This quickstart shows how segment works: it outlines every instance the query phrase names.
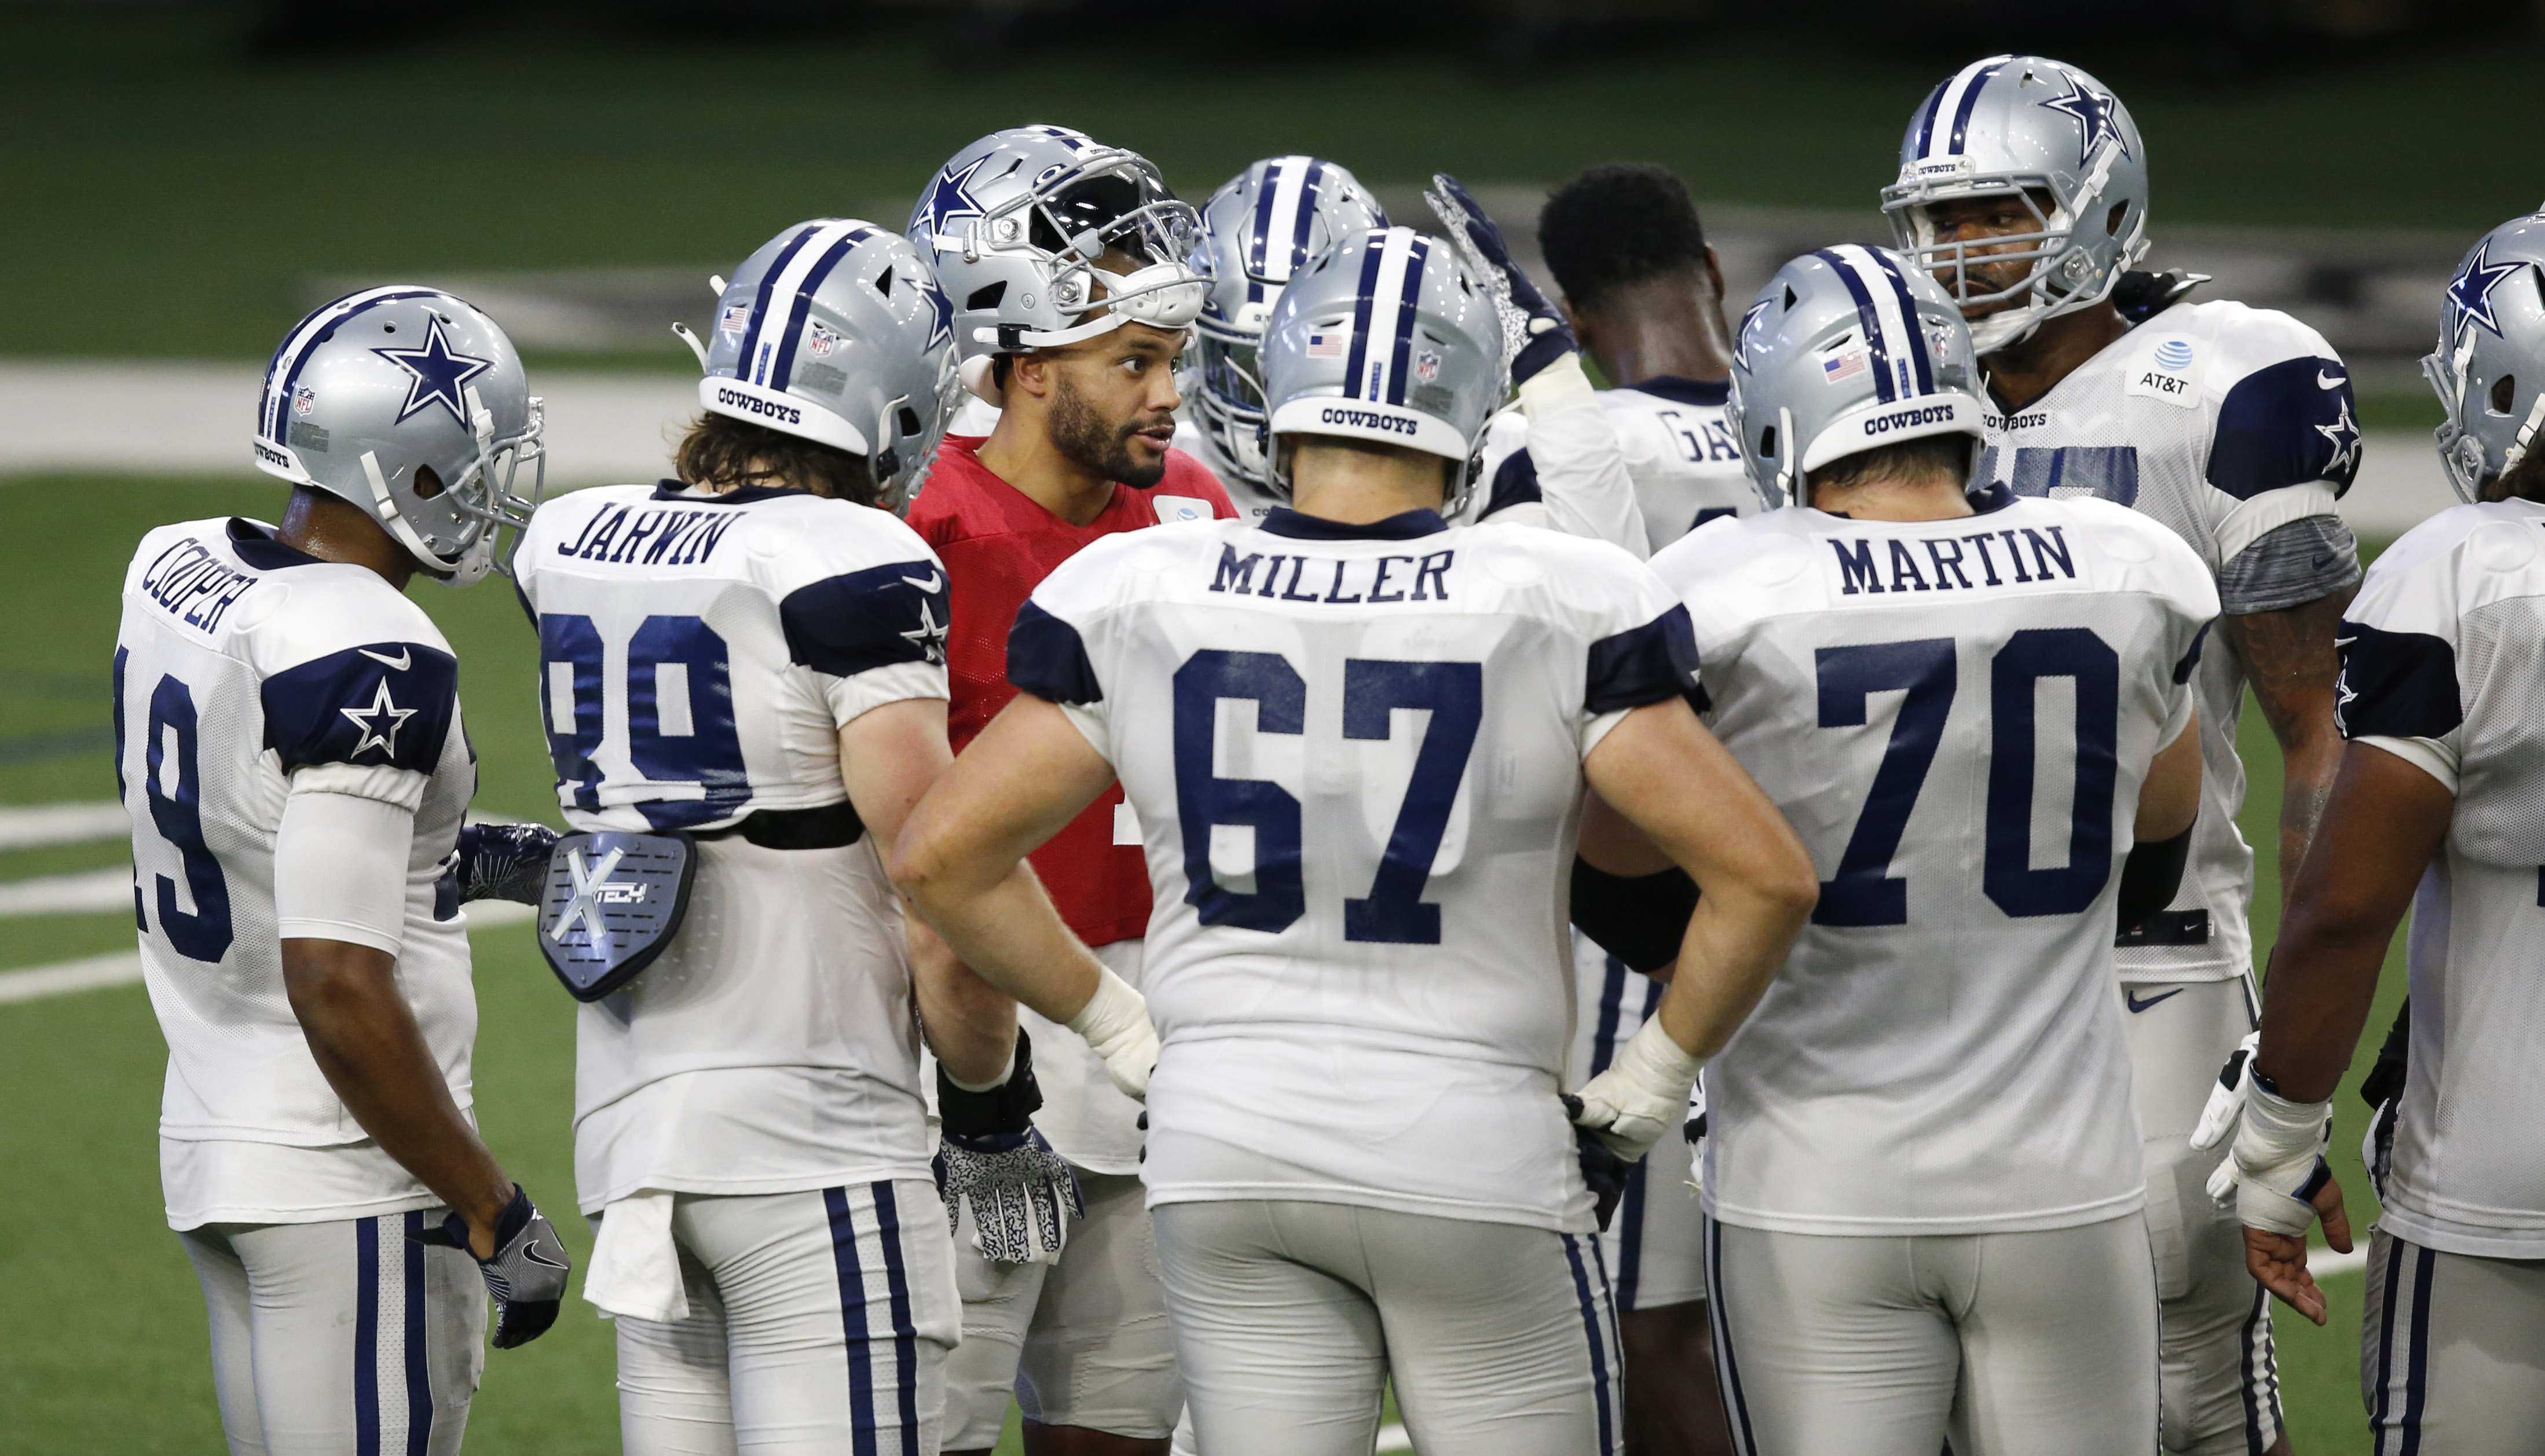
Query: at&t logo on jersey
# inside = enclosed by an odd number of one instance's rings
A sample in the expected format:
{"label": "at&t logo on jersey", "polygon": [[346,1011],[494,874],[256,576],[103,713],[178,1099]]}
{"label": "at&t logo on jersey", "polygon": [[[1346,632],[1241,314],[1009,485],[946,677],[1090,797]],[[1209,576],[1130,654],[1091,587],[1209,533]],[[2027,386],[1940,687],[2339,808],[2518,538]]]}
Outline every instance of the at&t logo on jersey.
{"label": "at&t logo on jersey", "polygon": [[2178,335],[2157,339],[2145,365],[2134,370],[2126,380],[2125,389],[2128,394],[2159,399],[2187,407],[2196,402],[2200,378],[2203,371],[2201,355],[2193,340]]}

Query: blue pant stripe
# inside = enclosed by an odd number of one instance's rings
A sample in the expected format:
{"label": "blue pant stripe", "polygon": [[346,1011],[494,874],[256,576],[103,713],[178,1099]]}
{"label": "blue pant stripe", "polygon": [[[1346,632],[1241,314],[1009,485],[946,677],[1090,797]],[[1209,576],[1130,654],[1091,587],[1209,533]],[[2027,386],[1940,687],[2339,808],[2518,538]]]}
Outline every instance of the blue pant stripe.
{"label": "blue pant stripe", "polygon": [[2415,1258],[2414,1283],[2403,1432],[2400,1456],[2416,1456],[2421,1444],[2422,1408],[2428,1380],[2428,1337],[2435,1256],[2435,1250],[2416,1248],[2398,1241],[2399,1249],[2410,1249]]}
{"label": "blue pant stripe", "polygon": [[845,1340],[850,1376],[854,1456],[877,1456],[872,1375],[866,1311],[868,1304],[858,1248],[858,1235],[846,1187],[833,1187],[822,1190],[830,1220],[835,1263],[841,1292]]}
{"label": "blue pant stripe", "polygon": [[380,1456],[380,1418],[377,1364],[379,1324],[380,1219],[368,1218],[355,1221],[357,1252],[357,1315],[353,1355],[357,1456]]}
{"label": "blue pant stripe", "polygon": [[877,1213],[878,1231],[885,1263],[894,1340],[898,1414],[904,1451],[915,1450],[920,1419],[917,1408],[916,1332],[895,1195],[890,1181],[876,1181],[871,1187]]}
{"label": "blue pant stripe", "polygon": [[[405,1275],[404,1324],[404,1353],[407,1406],[407,1456],[427,1456],[433,1429],[434,1408],[431,1384],[426,1310],[425,1248],[411,1237],[400,1240]],[[413,1210],[404,1216],[404,1233],[410,1236],[424,1232],[425,1214]]]}
{"label": "blue pant stripe", "polygon": [[1719,1226],[1709,1216],[1702,1224],[1709,1320],[1713,1335],[1719,1385],[1743,1456],[1757,1456],[1758,1449],[1738,1372],[1723,1287]]}
{"label": "blue pant stripe", "polygon": [[1601,1327],[1599,1306],[1591,1284],[1578,1237],[1564,1234],[1563,1243],[1582,1312],[1590,1348],[1598,1425],[1600,1456],[1610,1456],[1615,1450],[1615,1416],[1609,1400],[1608,1352]]}

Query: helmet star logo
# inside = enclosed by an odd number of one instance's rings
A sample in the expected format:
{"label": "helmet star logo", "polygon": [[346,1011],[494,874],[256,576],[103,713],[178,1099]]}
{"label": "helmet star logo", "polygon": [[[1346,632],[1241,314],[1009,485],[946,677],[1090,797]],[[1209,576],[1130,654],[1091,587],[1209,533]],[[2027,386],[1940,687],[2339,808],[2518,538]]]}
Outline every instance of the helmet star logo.
{"label": "helmet star logo", "polygon": [[2328,478],[2340,477],[2344,471],[2356,471],[2361,442],[2360,432],[2351,412],[2349,399],[2346,395],[2340,398],[2339,415],[2335,423],[2313,427],[2327,437],[2333,447],[2333,452],[2322,472]]}
{"label": "helmet star logo", "polygon": [[920,228],[929,243],[947,231],[949,224],[964,218],[980,219],[986,212],[968,191],[969,182],[991,158],[984,156],[973,159],[958,171],[949,164],[935,181],[919,207]]}
{"label": "helmet star logo", "polygon": [[2068,94],[2039,102],[2042,107],[2063,113],[2077,121],[2082,131],[2081,156],[2091,159],[2104,140],[2108,139],[2119,145],[2125,158],[2132,155],[2118,124],[2118,104],[2115,98],[2070,77]]}
{"label": "helmet star logo", "polygon": [[419,710],[399,707],[392,699],[385,675],[378,682],[373,701],[366,708],[340,707],[339,712],[360,730],[363,736],[347,757],[357,757],[374,747],[380,748],[388,758],[395,755],[395,736],[406,720]]}
{"label": "helmet star logo", "polygon": [[410,376],[408,392],[396,420],[398,424],[437,402],[449,410],[453,420],[465,426],[467,422],[461,389],[469,380],[493,367],[493,361],[452,353],[447,340],[442,320],[437,315],[429,319],[427,340],[421,350],[375,349],[371,352],[405,369]]}
{"label": "helmet star logo", "polygon": [[930,601],[923,597],[920,603],[920,626],[898,634],[921,648],[926,661],[932,664],[943,664],[946,661],[945,648],[947,637],[947,625],[935,619]]}
{"label": "helmet star logo", "polygon": [[923,272],[919,277],[918,283],[922,292],[933,312],[928,348],[933,349],[952,338],[954,311],[950,299],[933,276]]}
{"label": "helmet star logo", "polygon": [[2487,237],[2452,280],[2446,291],[2449,342],[2452,348],[2461,341],[2468,323],[2478,324],[2500,338],[2504,334],[2492,305],[2491,293],[2504,280],[2515,275],[2525,265],[2520,262],[2494,263],[2488,258],[2491,239]]}

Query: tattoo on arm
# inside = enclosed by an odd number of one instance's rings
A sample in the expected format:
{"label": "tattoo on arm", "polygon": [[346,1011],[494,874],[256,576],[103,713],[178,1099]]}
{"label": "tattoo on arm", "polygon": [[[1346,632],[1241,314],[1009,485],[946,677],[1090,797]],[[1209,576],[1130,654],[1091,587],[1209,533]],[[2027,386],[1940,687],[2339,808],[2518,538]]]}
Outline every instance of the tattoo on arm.
{"label": "tattoo on arm", "polygon": [[2241,666],[2285,760],[2279,845],[2279,877],[2284,905],[2329,798],[2343,747],[2334,719],[2339,663],[2334,644],[2337,626],[2356,588],[2346,588],[2325,598],[2287,609],[2225,616],[2219,632]]}

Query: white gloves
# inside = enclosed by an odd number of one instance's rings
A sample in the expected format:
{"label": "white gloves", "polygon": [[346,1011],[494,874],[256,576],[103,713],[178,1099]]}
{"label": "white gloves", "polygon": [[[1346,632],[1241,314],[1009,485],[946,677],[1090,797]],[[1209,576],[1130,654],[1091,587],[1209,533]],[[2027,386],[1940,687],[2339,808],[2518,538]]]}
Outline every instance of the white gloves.
{"label": "white gloves", "polygon": [[[2224,1065],[2188,1144],[2195,1150],[2205,1151],[2219,1146],[2235,1132],[2245,1105],[2251,1064],[2258,1045],[2259,1031],[2248,1032]],[[2224,1202],[2227,1194],[2213,1181],[2210,1191],[2214,1199]]]}
{"label": "white gloves", "polygon": [[1610,1067],[1590,1081],[1575,1094],[1583,1105],[1575,1123],[1594,1132],[1609,1149],[1628,1161],[1641,1159],[1662,1136],[1687,1122],[1690,1093],[1704,1061],[1683,1050],[1664,1030],[1659,1016],[1649,1018],[1622,1048]]}
{"label": "white gloves", "polygon": [[1082,1036],[1105,1063],[1109,1079],[1128,1096],[1144,1100],[1149,1078],[1159,1055],[1160,1041],[1141,994],[1108,968],[1104,968],[1096,992],[1078,1013],[1066,1023],[1068,1029]]}
{"label": "white gloves", "polygon": [[2246,1226],[2291,1237],[2303,1237],[2318,1215],[2310,1200],[2332,1176],[2324,1156],[2329,1144],[2332,1110],[2331,1101],[2296,1103],[2258,1086],[2249,1090],[2241,1127],[2230,1158],[2210,1183],[2213,1197],[2218,1196],[2222,1179],[2234,1186],[2239,1221]]}

